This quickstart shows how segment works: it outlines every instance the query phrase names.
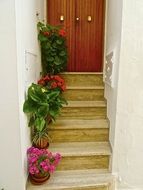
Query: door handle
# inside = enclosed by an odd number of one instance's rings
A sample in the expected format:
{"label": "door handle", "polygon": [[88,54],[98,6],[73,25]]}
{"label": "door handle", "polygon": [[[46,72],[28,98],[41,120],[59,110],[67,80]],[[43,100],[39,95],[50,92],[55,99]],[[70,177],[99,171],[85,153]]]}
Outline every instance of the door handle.
{"label": "door handle", "polygon": [[88,16],[87,20],[89,21],[87,22],[91,22],[92,20],[91,16]]}
{"label": "door handle", "polygon": [[63,22],[64,20],[64,16],[62,14],[60,17],[60,21]]}

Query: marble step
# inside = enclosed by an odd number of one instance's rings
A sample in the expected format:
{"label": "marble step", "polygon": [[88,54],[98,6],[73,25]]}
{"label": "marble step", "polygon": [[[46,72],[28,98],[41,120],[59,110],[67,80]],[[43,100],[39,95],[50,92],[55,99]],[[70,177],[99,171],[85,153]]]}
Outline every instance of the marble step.
{"label": "marble step", "polygon": [[68,86],[82,86],[86,87],[93,86],[101,86],[105,85],[103,83],[103,73],[87,72],[66,72],[62,74],[61,74],[63,78],[64,78],[67,85]]}
{"label": "marble step", "polygon": [[108,169],[109,167],[109,161],[111,153],[111,151],[110,146],[108,142],[74,142],[66,143],[51,143],[49,149],[53,152],[57,152],[61,153],[62,157],[61,163],[60,164],[57,169],[60,170],[68,170],[95,169]]}
{"label": "marble step", "polygon": [[32,185],[28,180],[27,186],[27,190],[112,190],[114,185],[114,179],[112,175],[107,171],[109,170],[101,170],[93,169],[91,170],[79,170],[61,171],[57,171],[53,174],[51,176],[49,180],[44,184],[40,186],[38,186]]}
{"label": "marble step", "polygon": [[68,105],[63,107],[61,112],[60,116],[64,118],[84,118],[88,119],[95,118],[106,118],[106,110],[107,112],[106,105],[106,101],[68,101]]}
{"label": "marble step", "polygon": [[67,100],[74,101],[74,100],[81,101],[92,101],[96,100],[101,101],[99,100],[104,100],[104,87],[102,86],[88,87],[74,86],[76,87],[70,86],[68,86],[66,90],[63,94],[63,95]]}
{"label": "marble step", "polygon": [[54,142],[90,142],[99,141],[97,142],[108,141],[109,139],[109,124],[108,120],[103,119],[95,120],[74,120],[71,119],[67,120],[57,120],[56,123],[49,126],[49,135],[51,138],[53,143]]}

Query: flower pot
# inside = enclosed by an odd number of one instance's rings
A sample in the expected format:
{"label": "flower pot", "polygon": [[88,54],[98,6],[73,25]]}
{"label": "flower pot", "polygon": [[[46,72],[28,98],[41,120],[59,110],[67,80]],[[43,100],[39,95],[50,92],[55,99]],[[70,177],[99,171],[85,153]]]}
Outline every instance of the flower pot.
{"label": "flower pot", "polygon": [[45,175],[41,174],[33,174],[35,175],[29,174],[29,178],[32,184],[37,185],[41,185],[47,181],[50,177],[50,174]]}
{"label": "flower pot", "polygon": [[39,139],[36,143],[33,143],[33,146],[40,149],[47,149],[49,147],[49,143],[48,138],[43,138]]}

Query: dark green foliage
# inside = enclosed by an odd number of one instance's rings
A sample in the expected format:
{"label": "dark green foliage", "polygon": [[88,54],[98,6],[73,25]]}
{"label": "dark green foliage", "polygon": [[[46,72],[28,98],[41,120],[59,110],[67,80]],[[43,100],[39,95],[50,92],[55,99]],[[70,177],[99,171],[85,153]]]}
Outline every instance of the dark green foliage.
{"label": "dark green foliage", "polygon": [[61,30],[61,26],[52,26],[48,24],[46,25],[43,23],[39,22],[38,25],[39,33],[38,38],[40,42],[41,48],[41,57],[42,61],[43,75],[47,74],[51,74],[51,75],[59,73],[65,70],[66,69],[67,59],[67,48],[66,43],[65,32],[62,28]]}

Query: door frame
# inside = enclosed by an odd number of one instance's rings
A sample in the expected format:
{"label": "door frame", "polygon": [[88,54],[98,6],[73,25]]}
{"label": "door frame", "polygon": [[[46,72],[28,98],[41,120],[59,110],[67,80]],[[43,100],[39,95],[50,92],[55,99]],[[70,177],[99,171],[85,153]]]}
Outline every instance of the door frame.
{"label": "door frame", "polygon": [[[105,78],[105,73],[106,57],[106,52],[107,36],[107,25],[108,17],[107,19],[108,15],[108,0],[104,0],[104,14],[103,18],[104,16],[103,23],[104,21],[103,26],[103,45],[102,43],[103,47],[102,54],[103,58],[102,65],[102,72],[100,73],[103,73],[103,81]],[[44,0],[44,20],[46,24],[47,21],[47,1],[49,0]]]}

